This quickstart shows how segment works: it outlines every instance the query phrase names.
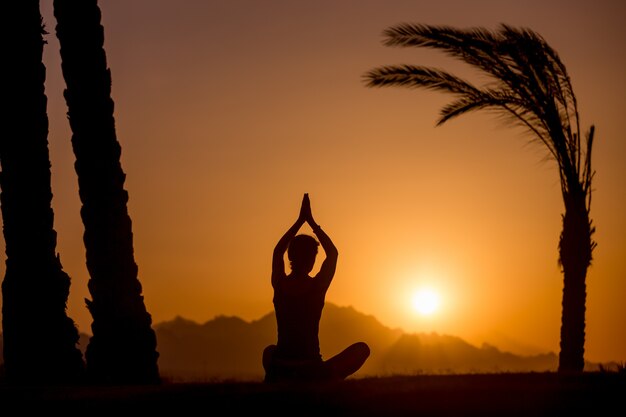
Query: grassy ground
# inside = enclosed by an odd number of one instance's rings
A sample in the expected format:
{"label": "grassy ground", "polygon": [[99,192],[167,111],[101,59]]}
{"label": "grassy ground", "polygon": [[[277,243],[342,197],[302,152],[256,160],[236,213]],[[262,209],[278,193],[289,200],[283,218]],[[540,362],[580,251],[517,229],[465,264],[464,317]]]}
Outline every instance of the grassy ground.
{"label": "grassy ground", "polygon": [[61,411],[65,415],[86,415],[134,412],[146,414],[186,416],[191,415],[229,415],[264,416],[268,415],[319,416],[554,416],[576,415],[597,416],[623,415],[626,398],[626,376],[622,373],[597,372],[574,376],[560,376],[553,373],[391,376],[387,377],[352,379],[339,382],[319,384],[265,384],[258,382],[165,383],[159,386],[110,387],[21,387],[0,386],[0,409],[18,410],[10,415],[30,415],[34,411]]}

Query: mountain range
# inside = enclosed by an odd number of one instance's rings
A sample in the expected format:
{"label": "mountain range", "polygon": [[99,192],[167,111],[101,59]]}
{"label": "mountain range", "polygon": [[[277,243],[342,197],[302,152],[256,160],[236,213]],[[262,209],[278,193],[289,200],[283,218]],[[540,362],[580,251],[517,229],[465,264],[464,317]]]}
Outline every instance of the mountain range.
{"label": "mountain range", "polygon": [[[466,373],[556,371],[559,357],[553,353],[524,356],[502,351],[488,344],[476,347],[457,337],[432,333],[408,333],[382,325],[374,316],[364,314],[351,307],[343,307],[330,303],[326,303],[320,323],[319,335],[322,357],[328,358],[338,353],[354,342],[365,341],[371,349],[371,355],[355,376],[373,376],[426,373]],[[179,380],[239,379],[252,380],[263,379],[261,357],[263,349],[276,341],[276,325],[274,313],[270,312],[258,320],[247,322],[237,317],[227,316],[218,316],[202,325],[179,317],[170,321],[157,324],[154,328],[157,335],[160,371],[164,377]]]}
{"label": "mountain range", "polygon": [[[537,372],[556,371],[559,357],[553,352],[527,356],[519,355],[504,351],[486,343],[479,347],[470,344],[458,337],[433,333],[408,333],[382,325],[375,317],[361,313],[352,308],[326,303],[319,328],[320,347],[323,358],[329,358],[356,341],[364,341],[370,346],[371,354],[365,364],[354,376],[383,376],[409,374],[476,373],[511,372]],[[159,368],[163,379],[175,382],[193,381],[240,380],[261,380],[263,376],[261,357],[263,349],[276,341],[276,323],[273,311],[258,319],[249,322],[235,316],[218,316],[202,324],[180,317],[154,325],[159,355]],[[88,343],[89,335],[81,334],[80,348],[84,350]],[[0,348],[2,344],[2,337],[0,333]]]}

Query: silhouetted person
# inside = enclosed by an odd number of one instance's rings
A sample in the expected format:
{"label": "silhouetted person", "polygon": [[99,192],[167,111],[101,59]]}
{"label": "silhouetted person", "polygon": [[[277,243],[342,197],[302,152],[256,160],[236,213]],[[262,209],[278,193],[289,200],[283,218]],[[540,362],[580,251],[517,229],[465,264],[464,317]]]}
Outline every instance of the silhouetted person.
{"label": "silhouetted person", "polygon": [[[313,219],[308,194],[304,194],[299,217],[278,242],[273,253],[271,282],[274,290],[273,300],[278,330],[277,344],[266,347],[263,353],[263,362],[266,382],[297,380],[305,381],[326,380],[341,380],[356,372],[368,358],[370,350],[366,343],[360,342],[353,344],[337,355],[324,361],[320,353],[318,333],[320,320],[325,301],[325,295],[335,274],[338,252],[330,238]],[[314,265],[320,242],[326,256],[319,271],[313,278],[309,275]],[[310,225],[319,242],[312,236],[303,234],[296,235],[305,222]],[[291,273],[285,274],[284,257],[286,251],[290,261]]]}

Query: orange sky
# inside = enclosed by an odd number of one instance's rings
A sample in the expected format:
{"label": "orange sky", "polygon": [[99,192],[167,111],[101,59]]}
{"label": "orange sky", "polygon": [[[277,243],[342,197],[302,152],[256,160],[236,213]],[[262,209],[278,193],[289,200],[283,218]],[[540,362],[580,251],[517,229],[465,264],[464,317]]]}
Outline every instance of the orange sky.
{"label": "orange sky", "polygon": [[[296,218],[303,192],[310,194],[314,216],[330,235],[340,252],[338,270],[326,300],[376,316],[385,325],[411,331],[433,331],[460,336],[477,345],[485,341],[519,353],[558,351],[562,279],[557,263],[557,247],[563,209],[557,171],[541,147],[530,145],[521,131],[504,126],[488,114],[474,113],[435,128],[438,111],[452,97],[422,90],[365,88],[361,74],[378,65],[405,63],[442,67],[467,75],[467,68],[432,51],[388,48],[381,44],[381,30],[400,22],[495,27],[501,22],[536,29],[559,52],[572,77],[584,126],[597,125],[593,164],[597,172],[591,214],[597,227],[594,263],[588,275],[586,359],[600,361],[625,360],[626,228],[626,143],[623,126],[626,55],[625,3],[617,1],[399,1],[347,0],[305,1],[101,0],[107,58],[112,72],[116,122],[135,238],[135,252],[146,303],[155,323],[180,315],[203,323],[221,313],[254,320],[271,311],[270,258],[275,243]],[[90,332],[91,319],[82,300],[89,297],[77,189],[51,5],[53,0],[41,1],[48,32],[45,55],[55,218],[60,258],[72,281],[68,312],[82,331]],[[420,317],[410,308],[411,293],[424,284],[439,291],[441,310],[429,318]]]}

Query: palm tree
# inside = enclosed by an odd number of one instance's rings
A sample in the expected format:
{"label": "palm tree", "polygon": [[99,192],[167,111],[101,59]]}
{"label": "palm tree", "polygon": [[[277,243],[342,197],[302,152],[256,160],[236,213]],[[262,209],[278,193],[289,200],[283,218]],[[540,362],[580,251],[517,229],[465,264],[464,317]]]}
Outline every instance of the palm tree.
{"label": "palm tree", "polygon": [[68,108],[68,115],[73,134],[72,143],[82,205],[81,214],[85,229],[84,236],[87,265],[90,276],[88,285],[92,299],[85,301],[92,316],[92,335],[86,352],[87,372],[94,383],[115,384],[150,384],[160,382],[157,363],[156,336],[151,326],[152,319],[145,306],[134,256],[132,226],[127,208],[128,194],[124,188],[125,176],[120,162],[121,148],[116,135],[114,116],[114,103],[111,97],[111,75],[107,65],[104,47],[104,30],[101,24],[101,12],[96,0],[54,0],[53,5],[57,22],[56,33],[60,42],[63,73],[67,87],[64,93]]}
{"label": "palm tree", "polygon": [[79,334],[74,322],[65,314],[70,285],[70,276],[64,272],[56,250],[56,233],[53,226],[51,175],[48,145],[47,99],[44,88],[46,69],[42,61],[45,32],[39,7],[39,0],[8,1],[3,8],[13,23],[0,25],[0,37],[5,40],[0,79],[4,80],[3,93],[4,105],[0,117],[3,132],[0,138],[0,161],[2,168],[0,179],[0,194],[6,255],[6,272],[2,285],[3,303],[2,307],[4,346],[3,350],[6,376],[11,383],[51,384],[79,382],[83,375],[84,365],[82,354],[78,347]]}
{"label": "palm tree", "polygon": [[516,28],[502,24],[495,32],[482,28],[461,29],[444,26],[401,24],[384,30],[385,45],[389,46],[430,48],[439,50],[476,68],[490,77],[491,82],[481,88],[444,70],[412,65],[384,66],[370,70],[364,76],[367,87],[396,86],[428,89],[452,94],[456,99],[442,108],[437,125],[468,112],[483,109],[492,110],[520,125],[531,133],[531,139],[545,146],[549,156],[557,162],[565,212],[562,216],[562,230],[559,241],[559,261],[564,277],[559,365],[559,373],[583,372],[584,364],[586,277],[596,243],[591,239],[595,229],[590,218],[591,188],[594,172],[591,167],[591,154],[594,137],[594,126],[581,138],[577,100],[565,66],[554,49],[538,33],[526,28]]}

